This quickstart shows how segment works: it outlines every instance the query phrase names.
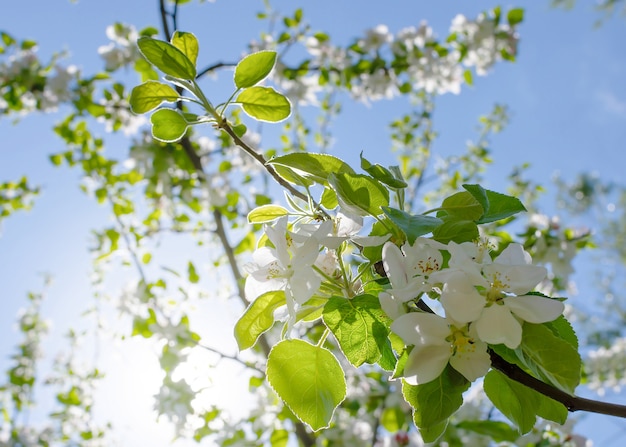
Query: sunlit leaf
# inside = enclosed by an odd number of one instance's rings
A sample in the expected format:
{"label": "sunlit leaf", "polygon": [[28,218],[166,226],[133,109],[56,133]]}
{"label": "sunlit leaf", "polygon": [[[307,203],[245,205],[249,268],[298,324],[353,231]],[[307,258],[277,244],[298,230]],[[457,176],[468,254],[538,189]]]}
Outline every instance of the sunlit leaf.
{"label": "sunlit leaf", "polygon": [[176,102],[181,96],[169,85],[154,81],[148,81],[133,88],[130,97],[130,102],[131,108],[134,113],[140,114],[148,112],[157,107],[164,102]]}
{"label": "sunlit leaf", "polygon": [[285,216],[289,214],[288,210],[278,205],[263,205],[252,210],[248,215],[248,221],[251,223],[261,223],[270,222],[280,217]]}
{"label": "sunlit leaf", "polygon": [[165,142],[173,142],[179,140],[186,132],[188,124],[183,115],[176,110],[168,109],[160,109],[153,113],[151,117],[152,129],[152,134],[155,139]]}
{"label": "sunlit leaf", "polygon": [[259,296],[252,302],[237,322],[234,331],[236,341],[240,350],[244,350],[253,346],[260,335],[272,327],[274,323],[274,311],[279,307],[285,305],[286,300],[284,291],[270,291]]}
{"label": "sunlit leaf", "polygon": [[389,205],[389,191],[377,181],[371,177],[359,174],[341,173],[334,173],[329,176],[328,181],[336,193],[340,204],[343,208],[355,214],[377,216],[382,213],[381,207]]}
{"label": "sunlit leaf", "polygon": [[235,102],[241,105],[244,111],[252,117],[260,121],[274,122],[278,122],[288,118],[291,113],[291,105],[288,99],[283,95],[270,87],[263,87],[258,86],[245,89],[238,96]]}
{"label": "sunlit leaf", "polygon": [[197,61],[197,58],[199,50],[199,46],[198,41],[194,34],[187,32],[176,31],[172,37],[171,42],[178,49],[195,65]]}
{"label": "sunlit leaf", "polygon": [[315,431],[328,427],[336,408],[344,399],[346,395],[346,384],[343,369],[332,353],[323,347],[313,345],[298,339],[288,339],[280,342],[274,346],[269,355],[267,363],[267,377],[271,386],[296,416]]}
{"label": "sunlit leaf", "polygon": [[167,42],[147,37],[142,37],[138,39],[137,44],[141,52],[147,60],[164,73],[175,78],[186,80],[193,80],[196,75],[196,69],[194,63],[181,51],[173,45]]}
{"label": "sunlit leaf", "polygon": [[235,69],[234,81],[237,88],[246,88],[251,87],[257,84],[267,77],[273,68],[275,64],[277,56],[275,51],[259,51],[243,58],[237,65]]}
{"label": "sunlit leaf", "polygon": [[348,360],[353,366],[357,367],[364,363],[376,363],[380,358],[385,345],[388,341],[387,336],[389,332],[388,325],[388,318],[380,305],[378,297],[371,295],[360,295],[350,299],[342,297],[331,297],[324,308],[323,317],[324,322],[334,335],[337,340],[342,351]]}

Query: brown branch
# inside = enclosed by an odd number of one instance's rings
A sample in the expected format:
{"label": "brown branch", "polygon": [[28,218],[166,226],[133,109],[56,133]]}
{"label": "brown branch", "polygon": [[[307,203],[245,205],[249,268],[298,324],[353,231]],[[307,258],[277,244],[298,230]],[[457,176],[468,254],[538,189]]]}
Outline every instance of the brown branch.
{"label": "brown branch", "polygon": [[267,164],[267,161],[263,155],[259,153],[248,145],[237,135],[229,124],[225,118],[219,123],[219,127],[225,131],[234,141],[237,146],[238,146],[260,163],[274,179],[279,184],[293,195],[305,201],[308,201],[308,197],[304,194],[295,188],[289,183],[281,177],[280,177],[272,165]]}
{"label": "brown branch", "polygon": [[237,63],[218,62],[199,71],[196,76],[196,80],[207,74],[215,70],[222,68],[232,68],[236,67]]}
{"label": "brown branch", "polygon": [[492,367],[501,372],[511,379],[528,387],[562,404],[567,408],[569,412],[583,411],[626,418],[626,406],[598,401],[584,398],[569,394],[530,375],[517,366],[508,362],[492,350],[490,348],[489,353],[491,357]]}

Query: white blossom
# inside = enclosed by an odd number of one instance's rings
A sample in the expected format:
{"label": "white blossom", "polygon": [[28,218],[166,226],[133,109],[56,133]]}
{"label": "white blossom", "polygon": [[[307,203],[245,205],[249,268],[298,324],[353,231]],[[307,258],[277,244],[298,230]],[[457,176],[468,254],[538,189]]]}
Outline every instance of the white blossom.
{"label": "white blossom", "polygon": [[392,331],[399,335],[407,345],[415,345],[409,355],[404,368],[404,375],[407,382],[414,385],[426,383],[438,377],[443,371],[448,363],[471,382],[487,373],[491,364],[486,344],[479,339],[471,327],[464,325],[459,325],[435,314],[413,312],[398,317],[391,325]]}

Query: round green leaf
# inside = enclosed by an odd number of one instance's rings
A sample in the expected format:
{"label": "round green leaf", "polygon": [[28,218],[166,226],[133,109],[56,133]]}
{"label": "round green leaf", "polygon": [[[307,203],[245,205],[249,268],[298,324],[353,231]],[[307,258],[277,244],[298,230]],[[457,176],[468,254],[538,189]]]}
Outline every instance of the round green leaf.
{"label": "round green leaf", "polygon": [[246,113],[259,121],[278,122],[288,118],[291,112],[291,104],[287,98],[270,87],[257,87],[246,88],[239,95],[236,102],[240,104]]}
{"label": "round green leaf", "polygon": [[150,37],[141,37],[137,42],[139,48],[144,57],[151,63],[165,74],[179,79],[190,80],[194,79],[196,75],[196,69],[194,63],[180,50],[170,43],[154,39]]}
{"label": "round green leaf", "polygon": [[296,416],[315,431],[328,427],[334,411],[346,396],[346,385],[344,373],[339,363],[332,353],[324,348],[312,345],[302,340],[293,339],[281,341],[273,347],[269,355],[267,365],[267,377],[271,386]]}
{"label": "round green leaf", "polygon": [[282,216],[288,215],[289,211],[281,206],[275,205],[263,205],[252,210],[248,215],[248,221],[251,223],[259,223],[270,222]]}
{"label": "round green leaf", "polygon": [[178,111],[170,109],[160,109],[153,113],[151,117],[152,129],[152,134],[155,139],[165,142],[173,142],[179,140],[186,132],[188,124],[184,117]]}
{"label": "round green leaf", "polygon": [[285,291],[272,291],[264,293],[253,301],[242,316],[237,322],[235,326],[235,337],[240,350],[244,350],[253,346],[260,335],[272,327],[274,323],[274,311],[279,307],[285,305],[286,300],[285,295]]}
{"label": "round green leaf", "polygon": [[130,98],[130,102],[131,108],[134,113],[140,114],[148,112],[159,106],[162,102],[175,102],[180,98],[179,94],[170,86],[156,81],[148,81],[133,88]]}
{"label": "round green leaf", "polygon": [[267,77],[275,65],[276,59],[276,52],[272,51],[261,51],[249,55],[242,59],[236,66],[234,77],[234,81],[237,88],[247,88],[255,85]]}
{"label": "round green leaf", "polygon": [[199,46],[198,41],[194,34],[186,32],[176,31],[172,37],[171,43],[183,53],[195,65],[197,61],[197,58],[199,50]]}

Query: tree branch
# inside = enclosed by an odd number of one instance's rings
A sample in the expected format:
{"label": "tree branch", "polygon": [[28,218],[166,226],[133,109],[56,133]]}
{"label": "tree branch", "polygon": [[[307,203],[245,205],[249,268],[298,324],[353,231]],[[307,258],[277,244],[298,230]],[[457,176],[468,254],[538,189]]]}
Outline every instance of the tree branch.
{"label": "tree branch", "polygon": [[490,348],[489,353],[491,357],[492,367],[501,372],[509,378],[530,388],[556,401],[561,403],[567,408],[569,412],[583,411],[626,418],[626,406],[593,400],[571,395],[544,382],[528,374],[516,365],[509,363],[492,350]]}
{"label": "tree branch", "polygon": [[277,173],[273,166],[267,164],[267,161],[264,156],[256,151],[248,145],[237,135],[229,124],[225,118],[219,123],[219,127],[225,131],[234,141],[237,146],[238,146],[260,163],[274,179],[279,184],[293,195],[305,201],[308,201],[308,197],[304,194],[295,188],[281,177]]}

